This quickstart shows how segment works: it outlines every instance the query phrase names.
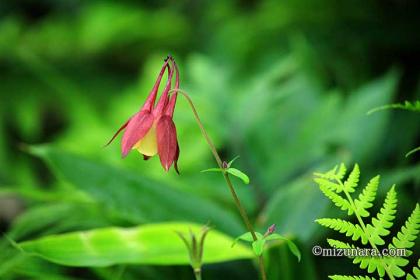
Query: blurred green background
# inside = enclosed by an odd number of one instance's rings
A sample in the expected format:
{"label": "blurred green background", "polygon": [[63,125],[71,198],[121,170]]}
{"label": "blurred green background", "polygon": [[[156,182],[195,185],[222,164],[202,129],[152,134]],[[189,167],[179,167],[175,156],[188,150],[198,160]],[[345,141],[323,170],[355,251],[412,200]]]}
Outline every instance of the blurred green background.
{"label": "blurred green background", "polygon": [[[252,177],[249,187],[234,179],[238,191],[257,228],[262,231],[275,222],[278,232],[294,238],[303,253],[303,259],[299,264],[284,246],[271,248],[267,261],[269,279],[325,279],[327,275],[352,273],[359,270],[346,259],[313,257],[310,250],[314,244],[325,245],[326,232],[313,219],[339,215],[311,180],[313,171],[324,171],[341,162],[361,164],[362,184],[377,173],[382,175],[379,202],[391,184],[396,183],[399,196],[398,217],[394,225],[401,225],[419,200],[420,168],[417,153],[406,159],[404,154],[419,144],[419,114],[402,111],[383,111],[367,116],[366,112],[375,106],[420,98],[420,1],[400,1],[265,0],[97,1],[62,0],[26,1],[2,0],[0,4],[0,230],[19,242],[51,234],[109,226],[128,226],[163,221],[182,220],[205,224],[210,221],[217,230],[236,236],[245,231],[221,175],[199,172],[216,165],[184,99],[179,98],[175,116],[181,153],[179,163],[181,177],[172,170],[165,174],[157,157],[145,163],[136,152],[121,160],[119,139],[107,149],[102,148],[120,125],[142,105],[153,84],[164,58],[169,53],[175,57],[181,72],[181,88],[190,93],[208,131],[226,161],[240,155],[235,165]],[[113,279],[121,267],[95,268],[67,268],[20,254],[4,238],[0,244],[0,279]],[[122,279],[193,279],[190,267],[126,266]],[[256,279],[258,274],[250,260],[204,266],[204,279]],[[130,175],[136,177],[135,183],[129,180]]]}

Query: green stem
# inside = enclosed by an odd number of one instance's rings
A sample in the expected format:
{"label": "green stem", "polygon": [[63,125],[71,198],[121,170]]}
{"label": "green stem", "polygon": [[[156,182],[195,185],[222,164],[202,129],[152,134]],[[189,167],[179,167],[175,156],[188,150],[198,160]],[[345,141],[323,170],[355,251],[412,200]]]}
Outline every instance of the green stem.
{"label": "green stem", "polygon": [[[257,241],[257,237],[254,229],[252,225],[244,208],[241,203],[227,172],[225,170],[222,165],[222,161],[213,142],[207,133],[200,119],[193,103],[191,99],[188,94],[184,91],[179,89],[174,89],[169,92],[180,92],[187,100],[192,110],[197,123],[211,151],[219,167],[222,171],[223,176],[233,198],[237,208],[248,230],[251,234],[254,241]],[[263,256],[259,256],[259,267],[261,274],[263,280],[267,279],[264,265]]]}
{"label": "green stem", "polygon": [[[367,230],[365,225],[361,217],[356,210],[357,209],[353,200],[349,193],[345,190],[344,185],[341,181],[342,180],[337,180],[338,182],[341,186],[346,197],[350,203],[353,208],[353,210],[358,221],[363,230],[367,235]],[[393,276],[392,272],[390,272],[388,267],[384,262],[383,264],[382,256],[380,259],[383,266],[384,267],[387,274],[390,279],[391,280],[395,280],[394,276]],[[378,252],[379,252],[378,248],[377,247],[374,242],[373,243],[369,237],[368,240],[371,246]]]}
{"label": "green stem", "polygon": [[194,271],[195,279],[198,280],[202,280],[201,273],[201,268],[195,268]]}

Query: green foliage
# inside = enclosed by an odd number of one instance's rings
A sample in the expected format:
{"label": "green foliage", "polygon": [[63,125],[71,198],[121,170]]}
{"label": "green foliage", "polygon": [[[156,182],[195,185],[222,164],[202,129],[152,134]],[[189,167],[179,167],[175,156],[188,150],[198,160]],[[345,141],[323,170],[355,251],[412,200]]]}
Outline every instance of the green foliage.
{"label": "green foliage", "polygon": [[[36,255],[56,263],[69,266],[107,266],[117,264],[152,264],[156,265],[189,264],[190,260],[185,251],[185,246],[175,231],[198,231],[202,228],[198,225],[185,223],[162,223],[158,224],[145,225],[134,228],[125,229],[121,228],[105,228],[88,231],[48,236],[37,240],[20,243],[19,247],[27,253]],[[239,245],[232,250],[229,245],[233,242],[229,237],[213,229],[208,235],[204,244],[203,263],[212,263],[252,257],[252,252],[243,246]]]}
{"label": "green foliage", "polygon": [[[210,219],[213,224],[225,232],[236,234],[242,227],[238,220],[231,214],[212,202],[170,187],[164,183],[160,183],[136,174],[101,164],[73,154],[63,152],[53,147],[37,147],[31,149],[32,152],[46,161],[58,176],[99,203],[119,217],[134,224],[139,223],[186,219],[199,223],[205,223]],[[159,207],[154,204],[159,202]]]}
{"label": "green foliage", "polygon": [[[402,269],[409,263],[407,257],[413,253],[409,249],[414,246],[414,242],[420,230],[420,210],[418,203],[410,216],[397,234],[392,240],[392,244],[388,244],[388,252],[394,252],[399,249],[406,251],[406,256],[401,256],[389,254],[389,256],[383,255],[378,249],[385,244],[384,238],[389,236],[391,227],[396,216],[397,198],[397,194],[395,190],[395,185],[391,187],[379,212],[376,216],[371,218],[371,223],[368,224],[362,219],[370,216],[368,209],[372,207],[377,191],[379,183],[379,176],[372,178],[367,185],[360,193],[357,199],[353,199],[351,194],[358,185],[360,171],[357,163],[345,182],[343,184],[343,178],[346,169],[342,163],[338,172],[337,167],[325,173],[315,173],[315,180],[322,192],[336,204],[336,206],[344,210],[348,210],[348,215],[354,215],[358,222],[358,225],[342,219],[322,218],[315,221],[321,225],[344,234],[349,237],[354,241],[360,240],[363,245],[369,244],[371,250],[368,256],[358,256],[356,253],[348,256],[353,258],[353,264],[359,264],[360,268],[365,269],[370,273],[377,272],[380,278],[387,274],[391,279],[407,275]],[[351,244],[332,239],[327,239],[329,245],[336,248],[349,250],[349,252],[360,249],[355,243]],[[332,279],[371,279],[367,276],[341,276],[335,275],[329,277]],[[344,197],[339,194],[343,191]]]}
{"label": "green foliage", "polygon": [[420,279],[420,260],[419,258],[417,266],[414,267],[413,270],[412,274],[408,274],[406,279],[409,280],[415,280]]}
{"label": "green foliage", "polygon": [[375,280],[377,279],[372,277],[366,276],[345,276],[335,275],[333,276],[329,276],[330,279],[335,280]]}
{"label": "green foliage", "polygon": [[238,178],[242,180],[245,184],[249,184],[250,180],[248,176],[243,172],[240,170],[236,168],[232,168],[231,166],[236,159],[240,157],[238,156],[234,157],[229,163],[226,164],[226,168],[211,168],[200,171],[203,172],[225,172]]}
{"label": "green foliage", "polygon": [[380,177],[379,175],[372,178],[364,189],[363,189],[358,198],[354,200],[354,203],[357,211],[361,217],[369,217],[370,213],[366,210],[373,206],[373,200],[374,202],[376,196],[377,190],[379,183]]}
{"label": "green foliage", "polygon": [[227,167],[226,172],[232,175],[241,179],[245,184],[249,184],[250,180],[248,176],[246,174],[239,170],[235,168],[228,168]]}
{"label": "green foliage", "polygon": [[301,258],[301,254],[298,248],[294,242],[287,238],[279,234],[275,233],[270,233],[262,234],[258,232],[255,232],[257,239],[255,242],[251,232],[246,232],[235,239],[231,246],[233,247],[240,240],[251,243],[254,253],[258,256],[262,255],[267,241],[278,240],[285,241],[290,251],[294,255],[297,257],[299,262]]}
{"label": "green foliage", "polygon": [[371,109],[367,114],[371,114],[378,111],[390,109],[399,109],[412,111],[416,111],[420,112],[420,100],[416,100],[415,102],[406,101],[403,103],[396,103],[382,106]]}

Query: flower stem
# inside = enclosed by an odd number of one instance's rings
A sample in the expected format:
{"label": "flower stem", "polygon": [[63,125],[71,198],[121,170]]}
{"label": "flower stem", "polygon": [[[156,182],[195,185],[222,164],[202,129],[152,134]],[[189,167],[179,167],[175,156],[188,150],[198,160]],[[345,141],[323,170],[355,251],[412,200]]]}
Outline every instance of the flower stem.
{"label": "flower stem", "polygon": [[[233,198],[237,208],[248,230],[251,234],[254,241],[257,241],[257,237],[253,227],[244,208],[241,203],[227,172],[225,170],[222,165],[222,161],[213,142],[207,133],[191,99],[188,94],[184,91],[179,89],[174,89],[169,92],[178,92],[182,94],[187,100],[192,110],[197,123],[211,151],[219,167],[222,171],[223,176]],[[263,258],[262,254],[259,258],[259,267],[262,279],[263,280],[267,280],[264,264]]]}
{"label": "flower stem", "polygon": [[202,280],[201,273],[201,268],[195,268],[194,271],[195,279],[198,280]]}

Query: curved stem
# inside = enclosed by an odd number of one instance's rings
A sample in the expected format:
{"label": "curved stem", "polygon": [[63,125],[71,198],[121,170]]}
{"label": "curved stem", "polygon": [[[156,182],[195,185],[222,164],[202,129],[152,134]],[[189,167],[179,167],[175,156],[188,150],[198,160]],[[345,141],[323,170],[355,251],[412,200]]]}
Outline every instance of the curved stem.
{"label": "curved stem", "polygon": [[[242,205],[231,181],[228,174],[225,170],[222,165],[222,161],[213,142],[207,133],[191,99],[188,94],[184,91],[179,89],[174,89],[169,92],[178,92],[182,94],[187,100],[192,110],[197,123],[211,151],[219,167],[222,171],[223,176],[233,198],[237,208],[248,230],[251,234],[255,242],[257,237],[254,229],[243,206]],[[261,274],[263,280],[267,280],[266,276],[263,258],[262,254],[259,258],[259,267]]]}

